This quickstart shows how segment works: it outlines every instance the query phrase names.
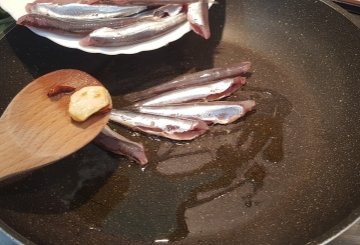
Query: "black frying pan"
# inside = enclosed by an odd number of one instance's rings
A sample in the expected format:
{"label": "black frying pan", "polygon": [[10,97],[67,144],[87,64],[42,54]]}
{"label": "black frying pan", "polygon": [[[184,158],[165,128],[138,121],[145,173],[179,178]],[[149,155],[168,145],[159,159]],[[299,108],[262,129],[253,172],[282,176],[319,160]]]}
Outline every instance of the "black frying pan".
{"label": "black frying pan", "polygon": [[176,144],[172,141],[136,134],[116,126],[123,134],[144,143],[150,160],[149,166],[143,171],[135,164],[126,159],[109,154],[91,144],[69,157],[52,165],[0,184],[0,214],[5,232],[24,243],[49,244],[145,244],[170,240],[182,244],[312,244],[323,242],[336,234],[357,218],[360,205],[359,123],[360,119],[360,30],[343,15],[321,1],[299,0],[269,1],[265,0],[233,1],[219,1],[211,10],[212,39],[206,41],[191,33],[162,49],[133,55],[106,56],[86,53],[62,47],[34,34],[25,28],[17,27],[0,43],[1,57],[1,90],[0,109],[4,109],[14,95],[33,78],[60,68],[76,68],[89,72],[103,82],[113,95],[115,108],[125,106],[127,102],[122,99],[123,94],[149,87],[183,73],[248,60],[253,62],[252,73],[245,88],[229,99],[253,98],[258,102],[257,110],[233,125],[213,127],[210,133],[188,144]]}

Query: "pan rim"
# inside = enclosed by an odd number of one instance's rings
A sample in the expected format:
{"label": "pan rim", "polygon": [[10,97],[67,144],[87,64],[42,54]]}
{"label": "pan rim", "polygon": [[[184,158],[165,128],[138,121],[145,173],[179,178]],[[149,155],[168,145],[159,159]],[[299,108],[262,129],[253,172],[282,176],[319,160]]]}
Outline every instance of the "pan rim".
{"label": "pan rim", "polygon": [[6,243],[5,244],[28,245],[35,245],[35,244],[13,229],[8,225],[1,219],[0,220],[0,241],[4,241]]}
{"label": "pan rim", "polygon": [[[320,243],[319,245],[324,245],[329,243],[339,237],[347,231],[352,227],[358,222],[360,221],[360,217],[357,218],[349,224],[343,228],[335,234],[333,236],[329,237]],[[326,236],[327,233],[325,233],[321,236]],[[340,224],[338,224],[334,227],[342,225]],[[355,214],[350,214],[350,216],[353,215]]]}
{"label": "pan rim", "polygon": [[355,16],[355,15],[350,13],[343,8],[338,5],[332,1],[330,0],[319,0],[323,3],[327,5],[333,9],[337,12],[339,13],[347,19],[353,24],[357,27],[360,28],[360,18],[356,18],[359,17],[360,17],[360,16]]}

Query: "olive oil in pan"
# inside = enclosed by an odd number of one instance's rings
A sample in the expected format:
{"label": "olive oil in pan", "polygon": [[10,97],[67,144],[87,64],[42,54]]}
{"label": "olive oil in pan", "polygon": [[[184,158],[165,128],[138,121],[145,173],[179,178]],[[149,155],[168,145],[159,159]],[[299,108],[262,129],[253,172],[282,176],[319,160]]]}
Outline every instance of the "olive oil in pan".
{"label": "olive oil in pan", "polygon": [[[199,138],[189,142],[177,142],[158,137],[131,131],[115,124],[110,125],[119,133],[137,142],[143,143],[150,163],[143,169],[123,158],[109,154],[117,159],[119,168],[107,177],[100,189],[84,205],[79,205],[78,214],[94,227],[103,233],[126,240],[151,242],[156,240],[167,239],[171,241],[184,239],[190,232],[185,216],[186,211],[223,197],[235,190],[240,190],[243,207],[257,206],[256,195],[261,190],[268,173],[267,168],[268,164],[276,164],[283,159],[283,134],[284,120],[291,111],[292,106],[285,96],[275,91],[262,87],[257,87],[256,77],[250,76],[249,82],[244,88],[228,98],[228,100],[241,100],[252,99],[257,102],[256,110],[231,125],[214,125],[209,132]],[[130,85],[111,83],[113,94],[114,109],[132,105],[122,97]],[[159,82],[158,70],[150,64],[148,68],[144,66],[150,79],[144,79],[143,75],[129,76],[127,84],[132,84],[131,81],[142,80],[147,83]],[[179,74],[179,69],[171,66],[161,67],[161,72],[167,78],[162,78],[162,82],[172,78]],[[231,46],[219,47],[220,53],[216,55],[215,63],[224,64],[230,61],[223,60],[223,53],[230,52]],[[230,62],[239,62],[245,60],[254,60],[254,55],[245,51],[243,57],[236,57]],[[107,67],[107,75],[116,80],[116,63]],[[270,65],[258,63],[265,61],[255,59],[259,67],[264,66],[271,69]],[[181,70],[193,72],[184,67],[191,65],[183,63]],[[90,196],[83,191],[77,197]],[[152,85],[142,85],[147,87]]]}
{"label": "olive oil in pan", "polygon": [[[256,198],[268,176],[268,166],[280,161],[283,157],[282,144],[283,122],[292,109],[290,103],[282,94],[265,88],[270,87],[258,83],[254,77],[250,77],[249,82],[246,86],[228,99],[233,100],[254,99],[257,103],[256,110],[233,124],[227,125],[217,125],[211,128],[210,132],[191,142],[181,143],[157,137],[144,135],[112,124],[118,132],[135,141],[143,143],[150,161],[148,166],[144,169],[126,159],[103,151],[92,144],[58,164],[41,170],[11,188],[19,188],[15,193],[23,193],[16,198],[2,195],[1,205],[10,207],[3,212],[6,222],[17,216],[15,209],[30,213],[32,208],[21,205],[30,195],[22,195],[28,189],[41,190],[31,194],[33,199],[40,203],[41,210],[26,217],[27,222],[40,225],[47,222],[54,224],[68,235],[64,240],[94,239],[94,244],[99,241],[112,241],[151,242],[157,240],[182,240],[192,233],[185,212],[225,197],[236,189],[241,191],[240,205],[244,207],[256,207]],[[107,81],[113,96],[114,108],[131,105],[122,98],[128,88],[122,82],[116,81],[118,73],[117,56],[114,63],[108,63],[102,80]],[[192,60],[174,66],[170,65],[161,68],[161,73],[171,78],[179,74],[213,66],[209,63],[203,67],[191,64],[199,60]],[[240,62],[244,60],[259,61],[254,55],[245,51],[239,56],[230,61],[222,60],[222,52],[229,53],[228,47],[220,47],[215,62],[221,64]],[[132,74],[127,74],[128,80],[137,79],[151,83],[157,81],[159,71],[149,64],[144,73],[153,80],[146,80],[143,74],[133,78]],[[8,193],[8,188],[3,188],[1,193]],[[69,234],[64,230],[74,226]],[[257,63],[259,68],[267,65]],[[46,190],[41,187],[48,182]],[[65,175],[57,175],[59,171]]]}
{"label": "olive oil in pan", "polygon": [[[282,145],[282,129],[284,119],[291,110],[291,105],[285,97],[274,91],[248,86],[237,93],[230,99],[255,99],[258,105],[256,110],[237,122],[229,125],[217,125],[211,128],[210,132],[195,140],[187,143],[179,143],[161,138],[132,132],[124,128],[112,125],[118,132],[135,141],[143,143],[150,160],[149,165],[144,169],[122,157],[118,157],[103,151],[92,144],[57,165],[42,170],[10,187],[18,188],[15,193],[23,192],[30,188],[38,191],[31,194],[34,200],[39,200],[38,212],[27,216],[28,221],[36,224],[42,219],[44,223],[50,216],[67,212],[66,219],[52,219],[52,223],[74,226],[84,236],[96,233],[95,239],[108,240],[150,242],[157,240],[166,239],[171,241],[185,239],[191,232],[185,213],[192,209],[222,198],[235,190],[240,190],[241,194],[240,203],[245,207],[256,207],[257,203],[256,197],[267,178],[267,165],[281,161],[283,156]],[[11,209],[25,210],[19,202],[10,202],[19,198],[2,195],[1,205],[11,205]],[[57,176],[57,171],[66,167],[66,176]],[[88,224],[87,230],[83,225],[77,226],[78,219]],[[48,182],[49,190],[43,190],[42,185]],[[2,193],[8,193],[8,188],[1,188]],[[160,167],[165,161],[167,169]],[[74,239],[75,234],[69,235],[69,239]],[[14,214],[9,210],[8,217]],[[22,199],[29,196],[21,194]],[[29,212],[32,207],[26,207]]]}
{"label": "olive oil in pan", "polygon": [[[119,158],[119,168],[106,181],[99,191],[86,204],[79,207],[79,214],[104,233],[132,241],[144,241],[149,242],[161,239],[180,240],[186,237],[189,232],[185,218],[186,210],[202,205],[229,193],[236,189],[243,188],[244,192],[242,198],[244,206],[249,207],[256,204],[253,198],[263,185],[267,172],[264,162],[276,164],[284,156],[281,148],[282,142],[282,122],[291,109],[290,103],[282,96],[273,91],[250,87],[245,91],[239,92],[235,96],[245,97],[257,100],[259,105],[257,110],[234,124],[223,126],[214,126],[209,133],[191,142],[178,144],[170,140],[131,132],[123,128],[111,125],[119,132],[125,136],[143,143],[151,163],[142,170],[136,164],[128,165],[129,161]],[[174,166],[167,166],[167,171],[158,165],[172,163],[169,159],[173,159]],[[111,194],[111,190],[116,190],[115,194]]]}

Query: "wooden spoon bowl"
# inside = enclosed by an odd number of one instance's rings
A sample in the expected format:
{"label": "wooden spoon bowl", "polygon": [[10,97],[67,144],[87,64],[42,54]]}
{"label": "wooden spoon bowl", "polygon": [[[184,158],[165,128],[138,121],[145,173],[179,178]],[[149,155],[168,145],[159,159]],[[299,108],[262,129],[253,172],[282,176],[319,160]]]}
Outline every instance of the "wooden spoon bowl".
{"label": "wooden spoon bowl", "polygon": [[65,85],[72,86],[79,89],[85,86],[97,85],[101,85],[100,82],[88,74],[78,70],[66,69],[52,72],[34,80],[18,93],[8,106],[0,119],[0,179],[22,172],[52,163],[67,156],[83,147],[95,138],[108,122],[109,118],[109,114],[98,114],[94,115],[84,122],[80,123],[73,121],[68,113],[68,107],[70,95],[58,96],[49,99],[47,94],[50,89],[57,85]]}

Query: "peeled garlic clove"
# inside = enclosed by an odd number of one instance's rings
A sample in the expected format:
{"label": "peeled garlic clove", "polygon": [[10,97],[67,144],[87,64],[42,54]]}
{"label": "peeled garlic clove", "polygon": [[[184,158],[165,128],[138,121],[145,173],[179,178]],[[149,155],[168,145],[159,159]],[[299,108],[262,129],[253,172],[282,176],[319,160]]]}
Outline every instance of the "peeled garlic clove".
{"label": "peeled garlic clove", "polygon": [[69,108],[69,112],[72,119],[80,122],[84,121],[88,118],[95,113],[108,106],[111,105],[111,97],[109,93],[105,87],[101,86],[88,86],[82,88],[71,95],[70,99]]}

